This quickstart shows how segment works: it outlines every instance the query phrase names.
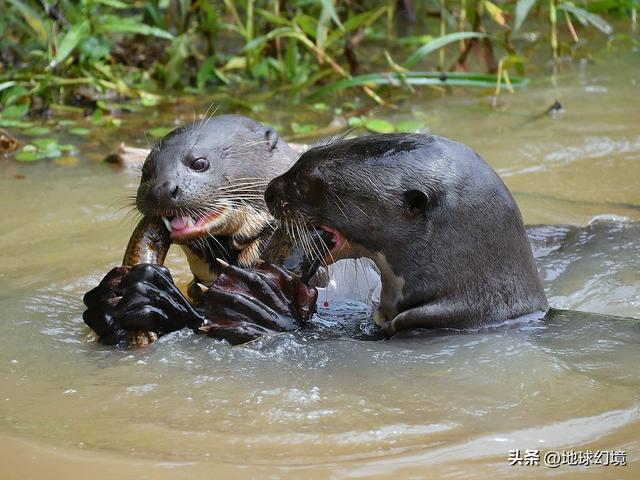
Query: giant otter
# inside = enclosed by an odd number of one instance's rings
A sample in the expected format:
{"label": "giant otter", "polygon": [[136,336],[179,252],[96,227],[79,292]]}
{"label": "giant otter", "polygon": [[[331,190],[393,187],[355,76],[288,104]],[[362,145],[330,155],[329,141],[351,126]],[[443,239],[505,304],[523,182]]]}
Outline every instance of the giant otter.
{"label": "giant otter", "polygon": [[267,205],[276,218],[295,227],[297,235],[304,235],[305,228],[320,227],[334,236],[326,260],[330,262],[343,258],[368,257],[375,263],[381,274],[382,287],[380,304],[373,318],[390,335],[415,328],[474,327],[538,312],[543,316],[548,307],[519,209],[505,185],[487,163],[468,146],[437,136],[391,134],[368,136],[312,148],[303,154],[290,170],[270,183],[265,194]]}
{"label": "giant otter", "polygon": [[287,170],[299,156],[279,136],[275,130],[245,117],[237,115],[221,115],[206,119],[202,122],[178,128],[166,136],[153,148],[142,167],[142,175],[136,198],[136,207],[146,217],[161,217],[170,232],[171,241],[182,245],[195,280],[201,284],[210,285],[220,271],[216,258],[244,267],[253,266],[273,231],[272,219],[264,204],[263,194],[268,181]]}
{"label": "giant otter", "polygon": [[[307,261],[292,251],[289,257],[278,250],[282,239],[274,237],[270,251],[265,251],[275,227],[265,205],[263,193],[268,181],[289,168],[299,156],[273,130],[245,117],[234,115],[222,115],[176,129],[165,137],[152,149],[144,163],[135,205],[143,217],[133,235],[124,257],[123,266],[111,270],[98,286],[85,295],[86,310],[82,317],[104,344],[138,343],[130,333],[143,334],[151,341],[156,336],[188,326],[236,343],[247,340],[267,331],[294,329],[312,313],[316,292],[305,285],[302,279],[275,266],[262,265],[251,274],[236,267],[253,267],[262,253],[268,261],[284,264],[289,269],[290,257],[301,267]],[[166,268],[161,267],[169,241],[182,245],[194,277],[189,289],[194,305],[179,292]],[[256,282],[252,299],[246,294]],[[264,300],[260,309],[254,296]],[[282,292],[286,292],[292,296],[286,299]]]}
{"label": "giant otter", "polygon": [[[327,263],[343,258],[370,257],[380,271],[382,283],[381,302],[373,318],[389,335],[416,328],[458,328],[473,327],[534,313],[544,314],[548,307],[519,210],[508,190],[493,170],[469,147],[437,136],[421,135],[376,135],[315,147],[304,153],[290,170],[271,181],[265,193],[266,204],[271,212],[309,253],[324,257]],[[170,331],[185,325],[195,329],[214,323],[210,335],[241,342],[271,330],[290,329],[283,318],[299,318],[299,305],[304,304],[306,313],[315,296],[290,277],[276,283],[262,270],[244,270],[223,264],[226,291],[221,294],[216,285],[202,293],[200,302],[208,308],[196,312],[176,288],[161,267],[137,266],[122,279],[103,287],[102,298],[113,298],[125,292],[121,305],[152,310],[152,322],[147,324],[136,315],[124,316],[126,329],[144,328]],[[308,239],[309,232],[319,228],[326,233],[323,239],[324,253]],[[216,329],[223,327],[221,331],[244,332],[238,336],[216,335]]]}

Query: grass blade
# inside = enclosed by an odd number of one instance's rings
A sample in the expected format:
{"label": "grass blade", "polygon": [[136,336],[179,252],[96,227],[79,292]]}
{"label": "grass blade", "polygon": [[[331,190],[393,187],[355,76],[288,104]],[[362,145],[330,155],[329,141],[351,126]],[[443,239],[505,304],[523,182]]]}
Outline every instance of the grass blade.
{"label": "grass blade", "polygon": [[[454,72],[444,74],[440,72],[409,72],[402,75],[395,73],[376,73],[357,76],[328,84],[314,91],[308,98],[315,99],[337,91],[358,86],[379,85],[399,86],[404,83],[414,86],[429,86],[434,85],[439,86],[489,88],[494,88],[498,78],[494,75],[478,73]],[[529,82],[526,78],[514,77],[509,80],[514,88],[523,87]]]}
{"label": "grass blade", "polygon": [[49,38],[48,30],[44,21],[30,6],[19,0],[8,0],[22,16],[33,31],[41,46],[46,46]]}
{"label": "grass blade", "polygon": [[427,55],[434,52],[451,43],[466,39],[487,37],[487,34],[479,32],[457,32],[449,34],[437,38],[423,45],[408,56],[403,65],[406,67],[411,67]]}
{"label": "grass blade", "polygon": [[67,58],[80,43],[89,36],[90,29],[89,20],[84,21],[75,25],[69,29],[58,46],[56,54],[47,67],[48,70],[53,69]]}
{"label": "grass blade", "polygon": [[581,23],[585,24],[589,23],[606,35],[610,35],[612,33],[613,29],[610,24],[601,17],[576,6],[571,2],[564,2],[557,7],[558,9],[566,11],[575,16]]}
{"label": "grass blade", "polygon": [[99,32],[125,33],[138,34],[148,36],[153,36],[170,40],[174,39],[174,35],[165,30],[135,21],[127,20],[122,19],[118,21],[113,20],[107,21],[96,26]]}
{"label": "grass blade", "polygon": [[517,0],[515,11],[515,20],[513,30],[515,33],[519,30],[531,9],[535,4],[537,0]]}

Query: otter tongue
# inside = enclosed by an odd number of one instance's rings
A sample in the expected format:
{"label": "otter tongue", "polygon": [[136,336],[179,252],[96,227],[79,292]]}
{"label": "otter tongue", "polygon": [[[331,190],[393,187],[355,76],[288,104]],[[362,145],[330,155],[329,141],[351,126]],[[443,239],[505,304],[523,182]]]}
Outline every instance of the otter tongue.
{"label": "otter tongue", "polygon": [[189,225],[189,223],[193,224],[193,221],[189,218],[191,217],[176,217],[171,220],[171,226],[173,230],[181,230],[186,229]]}

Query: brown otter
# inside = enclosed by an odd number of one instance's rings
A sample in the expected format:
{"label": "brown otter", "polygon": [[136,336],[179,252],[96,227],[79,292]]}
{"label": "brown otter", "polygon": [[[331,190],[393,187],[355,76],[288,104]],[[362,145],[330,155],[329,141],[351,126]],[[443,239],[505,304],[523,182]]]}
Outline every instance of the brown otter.
{"label": "brown otter", "polygon": [[438,136],[389,134],[368,136],[313,148],[304,153],[290,170],[270,183],[265,194],[267,205],[274,216],[296,229],[298,235],[304,235],[303,225],[323,228],[334,236],[326,260],[330,262],[343,258],[367,257],[373,260],[381,274],[382,287],[380,304],[373,318],[390,335],[400,331],[418,328],[459,328],[483,325],[536,312],[543,314],[548,308],[519,209],[505,185],[487,163],[469,147]]}

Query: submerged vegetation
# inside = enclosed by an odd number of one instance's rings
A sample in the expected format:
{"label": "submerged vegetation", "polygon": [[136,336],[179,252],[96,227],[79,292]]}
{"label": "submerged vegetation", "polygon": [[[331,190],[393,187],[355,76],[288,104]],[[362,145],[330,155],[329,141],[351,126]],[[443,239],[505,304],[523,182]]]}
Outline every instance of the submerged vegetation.
{"label": "submerged vegetation", "polygon": [[427,85],[495,88],[497,93],[504,87],[511,89],[525,81],[526,62],[536,50],[554,60],[577,53],[582,45],[581,30],[592,28],[610,36],[614,31],[602,14],[627,18],[632,31],[635,27],[638,0],[586,0],[574,2],[559,0],[389,0],[385,1],[343,0],[245,0],[241,1],[177,0],[131,1],[113,0],[0,0],[4,12],[0,21],[1,40],[0,97],[4,111],[3,118],[15,118],[15,106],[27,104],[31,111],[42,111],[52,108],[110,109],[110,105],[133,99],[144,105],[155,105],[163,95],[221,92],[242,104],[240,92],[262,90],[285,94],[294,99],[315,98],[356,88],[380,105],[391,100],[391,93]]}

